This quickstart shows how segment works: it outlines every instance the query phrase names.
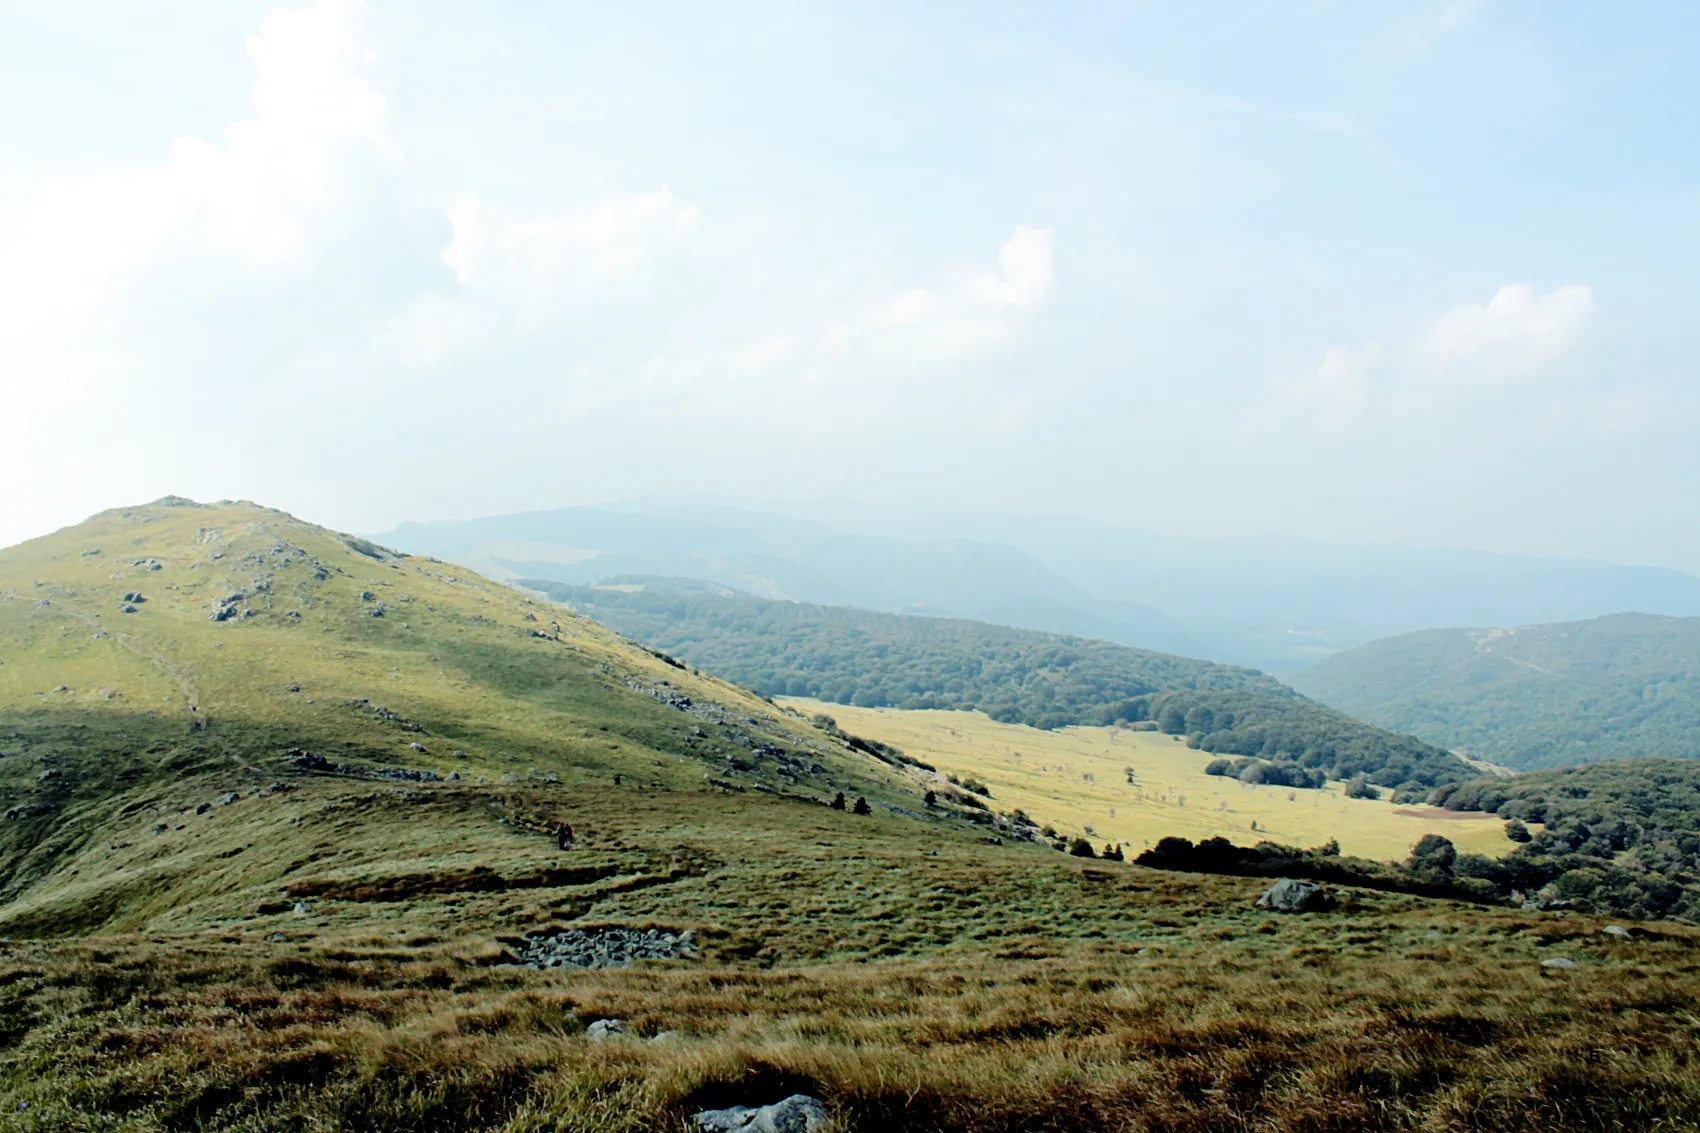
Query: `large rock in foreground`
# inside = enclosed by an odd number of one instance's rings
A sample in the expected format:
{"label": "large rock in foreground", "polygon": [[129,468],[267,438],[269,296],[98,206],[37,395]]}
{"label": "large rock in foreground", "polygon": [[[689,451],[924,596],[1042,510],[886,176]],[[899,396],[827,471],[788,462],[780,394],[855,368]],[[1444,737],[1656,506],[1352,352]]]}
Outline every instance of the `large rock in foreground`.
{"label": "large rock in foreground", "polygon": [[817,1133],[827,1128],[828,1120],[824,1105],[818,1099],[798,1093],[772,1105],[754,1109],[738,1106],[725,1109],[699,1112],[690,1118],[694,1127],[707,1133]]}
{"label": "large rock in foreground", "polygon": [[1261,895],[1255,904],[1258,908],[1285,913],[1319,912],[1331,909],[1334,903],[1322,886],[1313,882],[1282,878]]}

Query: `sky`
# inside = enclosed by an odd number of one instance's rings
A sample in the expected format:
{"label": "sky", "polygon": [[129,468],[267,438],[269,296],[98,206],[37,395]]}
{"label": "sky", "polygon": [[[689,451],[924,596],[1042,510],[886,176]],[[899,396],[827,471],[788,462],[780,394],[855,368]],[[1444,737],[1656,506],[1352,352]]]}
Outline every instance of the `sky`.
{"label": "sky", "polygon": [[1033,4],[494,3],[0,0],[0,545],[164,494],[256,500],[349,531],[682,491],[781,500],[955,501],[1197,537],[1263,533],[1582,556],[1700,570],[1700,126],[1700,7],[1687,3],[1373,2]]}

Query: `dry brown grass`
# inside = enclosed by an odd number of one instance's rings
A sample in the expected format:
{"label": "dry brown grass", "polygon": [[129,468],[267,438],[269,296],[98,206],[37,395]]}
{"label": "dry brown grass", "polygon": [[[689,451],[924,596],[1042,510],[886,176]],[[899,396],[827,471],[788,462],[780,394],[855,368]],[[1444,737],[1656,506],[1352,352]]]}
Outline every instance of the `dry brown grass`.
{"label": "dry brown grass", "polygon": [[[1508,916],[1483,921],[1472,911],[1420,906],[1407,913],[1367,918],[1342,940],[1338,922],[1294,920],[1205,925],[1184,941],[1145,952],[1072,944],[1043,959],[1002,959],[985,952],[871,963],[753,967],[673,965],[634,971],[563,973],[480,966],[436,954],[402,958],[376,950],[135,940],[11,946],[0,969],[7,1039],[0,1112],[11,1127],[42,1130],[141,1129],[645,1130],[679,1128],[693,1109],[810,1091],[827,1099],[847,1130],[990,1130],[1677,1129],[1700,1127],[1700,1022],[1695,1015],[1700,939],[1680,929],[1603,945],[1592,922]],[[626,1018],[641,1039],[597,1047],[581,1037],[586,1023],[604,1017]],[[1585,960],[1575,973],[1542,970],[1536,957],[1556,951]],[[669,1030],[674,1041],[640,1041]]]}

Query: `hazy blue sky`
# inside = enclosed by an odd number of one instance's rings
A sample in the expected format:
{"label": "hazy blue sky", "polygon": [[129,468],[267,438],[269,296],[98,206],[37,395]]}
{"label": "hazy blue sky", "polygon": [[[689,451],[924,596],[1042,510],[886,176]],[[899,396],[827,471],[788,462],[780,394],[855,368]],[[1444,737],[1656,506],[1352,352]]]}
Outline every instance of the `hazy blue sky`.
{"label": "hazy blue sky", "polygon": [[360,529],[662,492],[943,499],[1094,517],[1179,534],[1263,532],[1580,554],[1700,569],[1700,275],[1700,6],[1689,3],[753,4],[377,3],[0,1],[0,455],[0,544],[163,493],[254,498],[329,524]]}

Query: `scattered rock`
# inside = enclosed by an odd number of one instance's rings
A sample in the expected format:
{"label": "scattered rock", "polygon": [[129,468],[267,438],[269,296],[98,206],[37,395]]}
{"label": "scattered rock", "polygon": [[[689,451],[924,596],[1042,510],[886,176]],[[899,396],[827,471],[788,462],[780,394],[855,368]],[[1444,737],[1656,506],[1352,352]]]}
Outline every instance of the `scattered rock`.
{"label": "scattered rock", "polygon": [[139,604],[147,601],[141,592],[135,591],[124,593],[122,601],[126,603]]}
{"label": "scattered rock", "polygon": [[293,908],[294,915],[307,915],[310,911],[309,907],[306,902],[296,902]]}
{"label": "scattered rock", "polygon": [[377,597],[373,592],[367,591],[362,591],[359,596],[360,600],[366,602],[373,602],[377,601]]}
{"label": "scattered rock", "polygon": [[1277,882],[1261,895],[1255,903],[1258,908],[1285,913],[1296,913],[1326,911],[1333,907],[1333,901],[1321,886],[1312,882],[1293,879],[1283,879]]}
{"label": "scattered rock", "polygon": [[643,930],[614,927],[570,929],[551,935],[539,934],[527,938],[514,949],[519,965],[537,968],[560,968],[593,969],[626,968],[641,960],[694,959],[698,954],[695,934],[690,930],[677,934],[652,928]]}
{"label": "scattered rock", "polygon": [[625,1036],[627,1032],[625,1024],[622,1020],[614,1019],[602,1019],[591,1023],[587,1029],[586,1036],[591,1043],[601,1043]]}
{"label": "scattered rock", "polygon": [[237,616],[240,610],[239,603],[248,596],[245,592],[237,591],[217,600],[213,614],[209,618],[216,622],[224,622]]}
{"label": "scattered rock", "polygon": [[669,1043],[677,1041],[680,1037],[676,1031],[668,1030],[659,1033],[651,1037],[648,1041],[651,1044],[660,1044]]}
{"label": "scattered rock", "polygon": [[97,548],[91,548],[80,553],[85,557],[92,556],[98,556],[102,552]]}
{"label": "scattered rock", "polygon": [[1540,961],[1542,968],[1554,970],[1577,970],[1580,966],[1576,961],[1563,957],[1554,957]]}
{"label": "scattered rock", "polygon": [[196,807],[195,812],[198,815],[206,814],[212,810],[213,806],[210,802],[203,802]]}
{"label": "scattered rock", "polygon": [[156,835],[161,835],[167,832],[169,828],[168,824],[161,823],[155,825],[152,832]]}
{"label": "scattered rock", "polygon": [[411,750],[418,753],[425,753],[427,749],[423,743],[416,741],[414,741],[409,744]]}
{"label": "scattered rock", "polygon": [[808,1095],[796,1094],[774,1104],[756,1109],[740,1106],[725,1109],[699,1112],[691,1117],[692,1125],[706,1133],[816,1133],[827,1128],[828,1119],[824,1103]]}
{"label": "scattered rock", "polygon": [[322,755],[297,748],[287,753],[287,757],[298,771],[329,771],[334,769],[330,761]]}
{"label": "scattered rock", "polygon": [[1604,934],[1621,938],[1627,938],[1631,936],[1630,931],[1623,926],[1617,925],[1607,925],[1601,930]]}
{"label": "scattered rock", "polygon": [[290,693],[299,693],[301,690],[300,685],[291,683],[293,684],[286,686],[286,691]]}
{"label": "scattered rock", "polygon": [[241,796],[238,792],[232,791],[223,795],[219,800],[220,805],[228,805],[241,800]]}

